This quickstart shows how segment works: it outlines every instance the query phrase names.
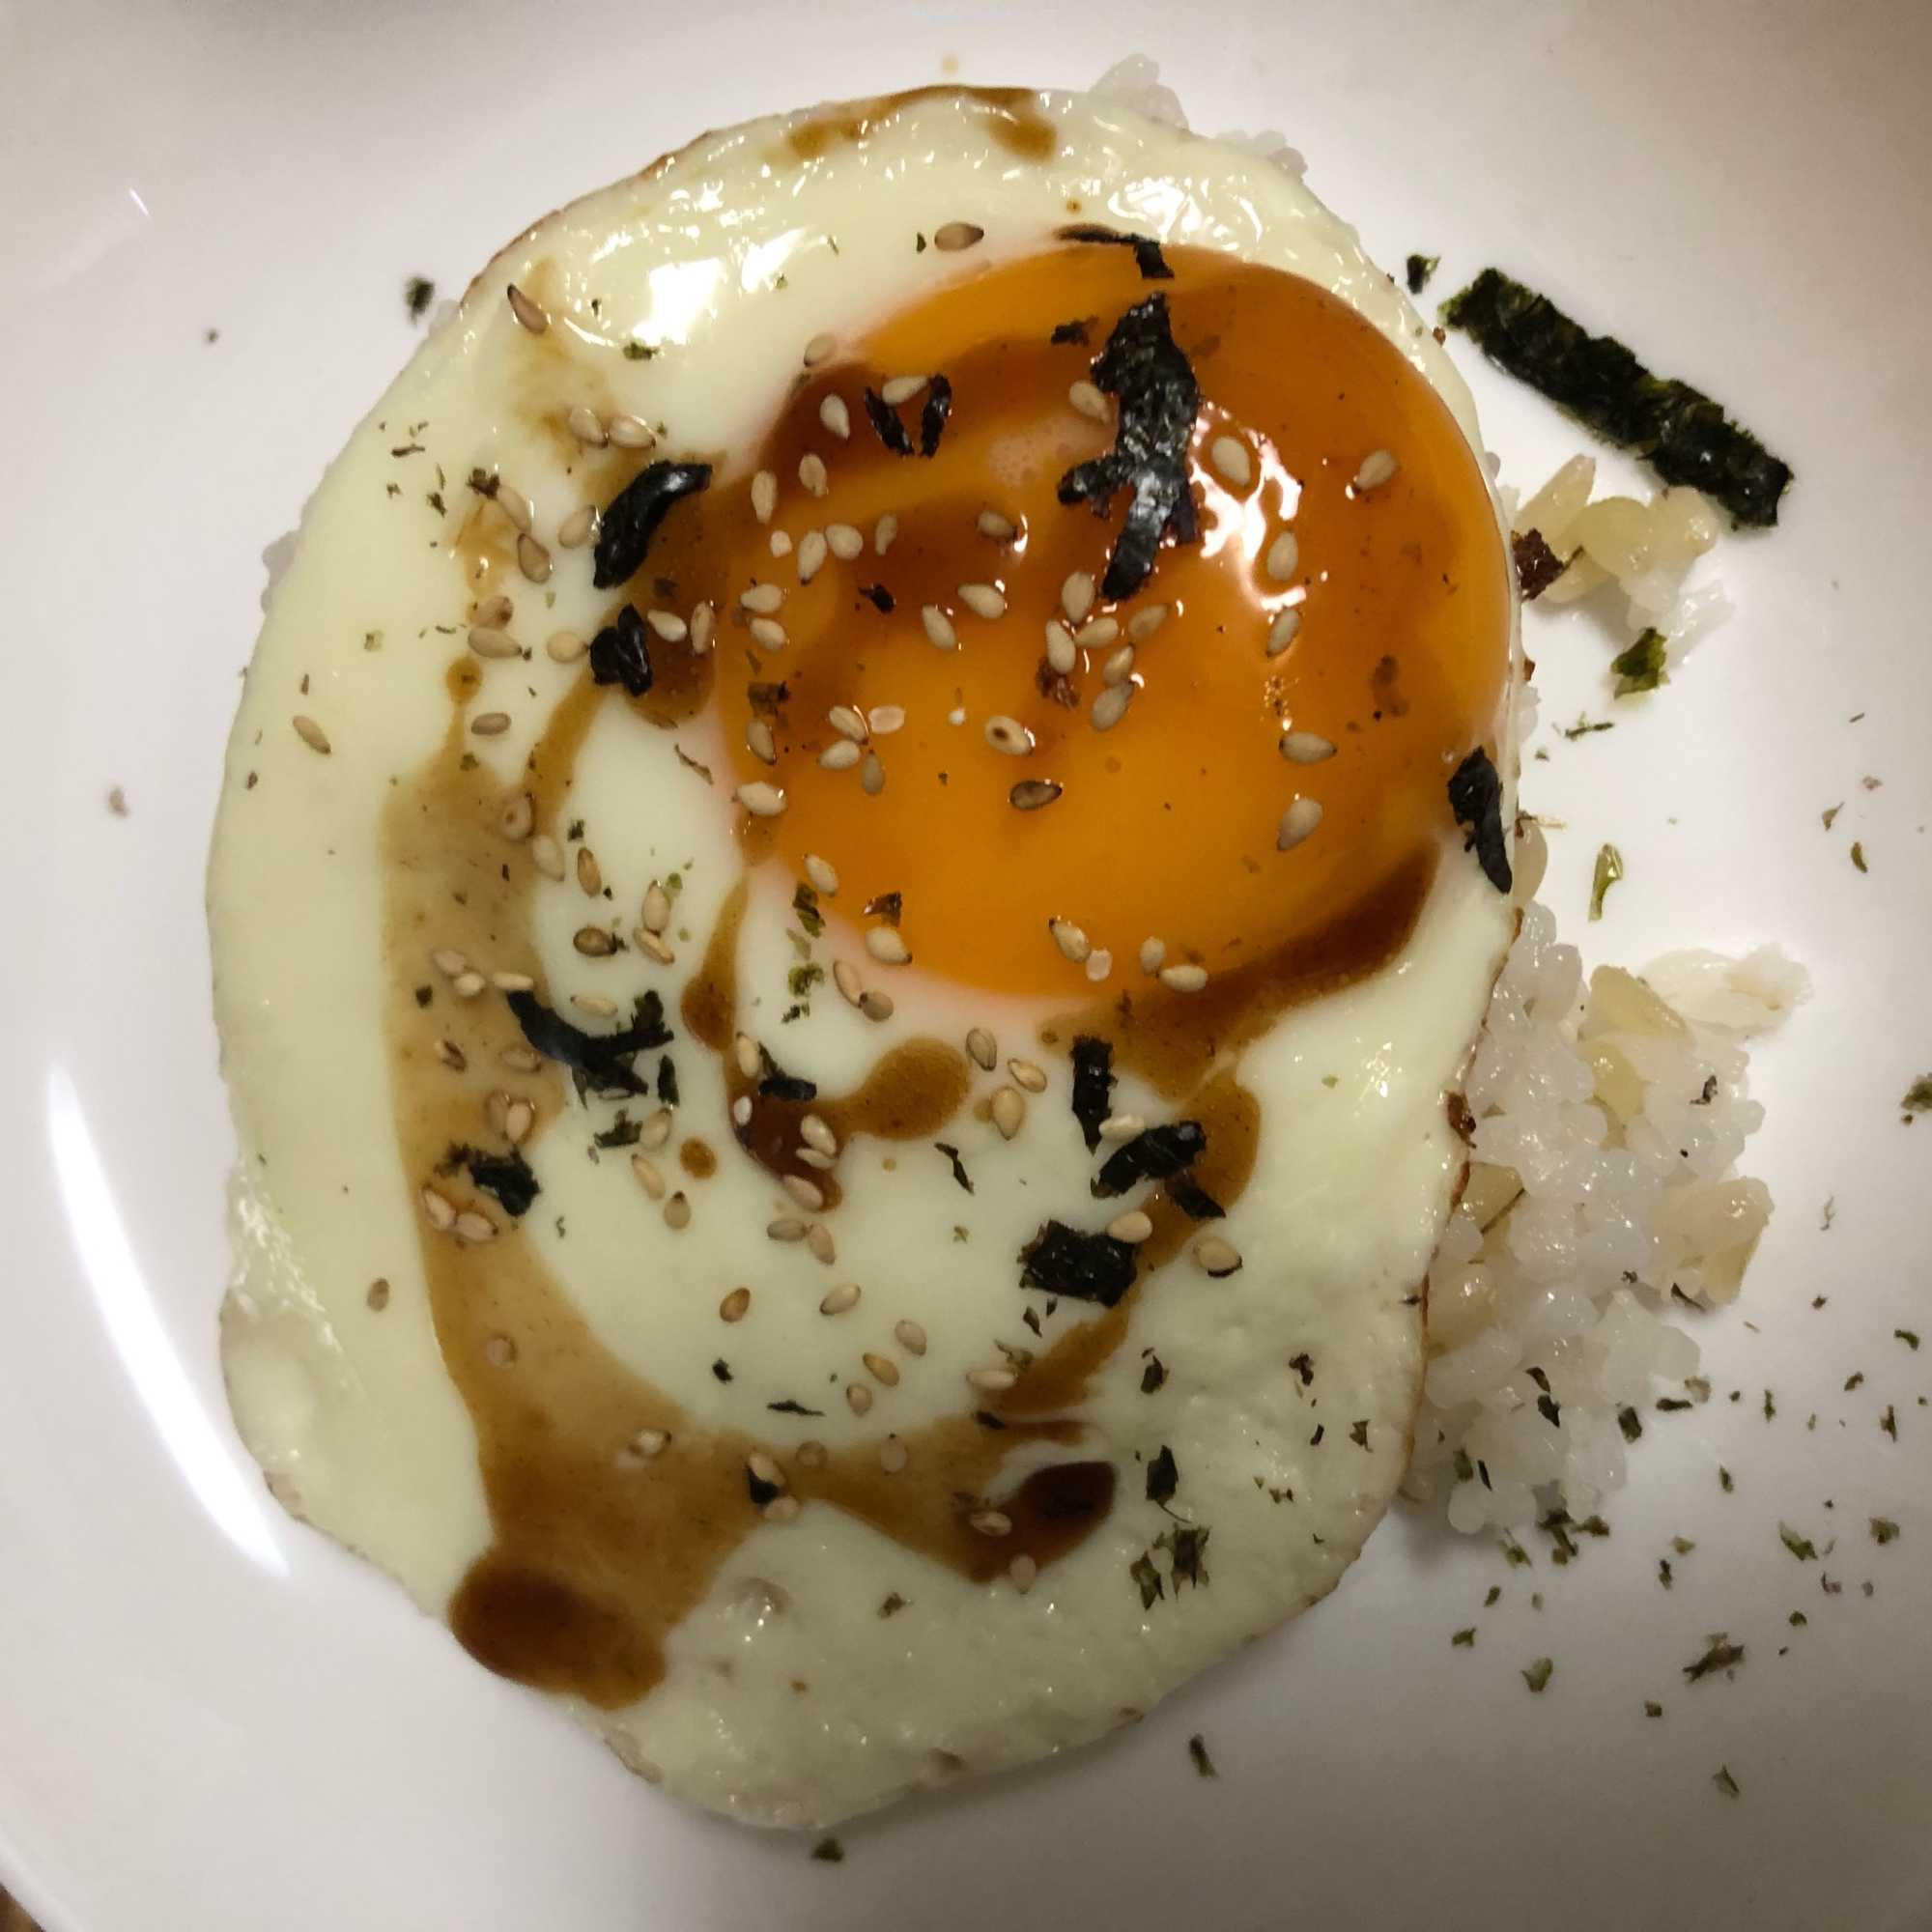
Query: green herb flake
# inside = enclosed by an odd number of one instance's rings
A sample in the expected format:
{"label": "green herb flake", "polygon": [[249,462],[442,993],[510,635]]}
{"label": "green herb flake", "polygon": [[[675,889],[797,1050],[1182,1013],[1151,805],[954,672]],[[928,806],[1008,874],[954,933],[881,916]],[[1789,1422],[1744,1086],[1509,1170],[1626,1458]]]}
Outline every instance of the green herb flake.
{"label": "green herb flake", "polygon": [[823,968],[814,962],[790,968],[787,977],[787,984],[792,998],[796,1001],[804,1001],[813,986],[823,981],[825,976]]}
{"label": "green herb flake", "polygon": [[654,353],[648,346],[635,340],[628,340],[623,346],[622,354],[626,359],[636,361],[647,360]]}
{"label": "green herb flake", "polygon": [[1509,1534],[1505,1533],[1498,1541],[1497,1545],[1509,1565],[1528,1567],[1533,1560],[1526,1550]]}
{"label": "green herb flake", "polygon": [[1635,641],[1613,660],[1610,668],[1617,679],[1613,692],[1614,698],[1651,692],[1669,682],[1666,665],[1665,637],[1654,628],[1646,628]]}
{"label": "green herb flake", "polygon": [[1439,266],[1440,256],[1410,253],[1406,260],[1406,283],[1410,296],[1420,295]]}
{"label": "green herb flake", "polygon": [[418,1008],[427,1008],[432,1002],[434,996],[433,987],[429,985],[422,985],[414,988],[414,998]]}
{"label": "green herb flake", "polygon": [[1634,1406],[1623,1406],[1617,1413],[1618,1424],[1626,1441],[1634,1442],[1641,1436],[1643,1430],[1641,1418]]}
{"label": "green herb flake", "polygon": [[1918,1078],[1907,1091],[1900,1103],[1902,1111],[1909,1116],[1932,1110],[1932,1073]]}
{"label": "green herb flake", "polygon": [[1869,868],[1864,856],[1861,841],[1854,841],[1850,848],[1850,858],[1857,870],[1862,874],[1868,873]]}
{"label": "green herb flake", "polygon": [[1452,1646],[1473,1648],[1477,1632],[1473,1626],[1453,1633]]}
{"label": "green herb flake", "polygon": [[1615,846],[1605,842],[1600,849],[1595,862],[1587,919],[1594,922],[1602,919],[1605,895],[1611,886],[1624,878],[1624,867],[1620,854]]}
{"label": "green herb flake", "polygon": [[1690,1553],[1696,1547],[1693,1541],[1681,1537],[1673,1537],[1671,1541],[1673,1549],[1680,1555]]}
{"label": "green herb flake", "polygon": [[1717,1773],[1713,1774],[1712,1780],[1724,1795],[1733,1798],[1740,1796],[1740,1788],[1726,1766],[1720,1766]]}
{"label": "green herb flake", "polygon": [[1532,1664],[1520,1672],[1532,1693],[1541,1694],[1548,1683],[1553,1670],[1553,1661],[1547,1657],[1535,1660]]}
{"label": "green herb flake", "polygon": [[1808,1624],[1808,1619],[1804,1612],[1795,1610],[1789,1614],[1787,1622],[1793,1628],[1804,1627]]}
{"label": "green herb flake", "polygon": [[1717,1633],[1708,1639],[1708,1648],[1700,1658],[1682,1667],[1687,1681],[1694,1682],[1717,1671],[1728,1670],[1745,1661],[1746,1652],[1745,1645],[1731,1645],[1726,1633]]}
{"label": "green herb flake", "polygon": [[1727,1468],[1720,1466],[1719,1470],[1719,1479],[1722,1490],[1727,1493],[1732,1492],[1734,1486],[1733,1478]]}
{"label": "green herb flake", "polygon": [[1890,1436],[1895,1443],[1898,1437],[1894,1405],[1889,1405],[1880,1420],[1880,1428]]}
{"label": "green herb flake", "polygon": [[1196,1733],[1188,1739],[1188,1752],[1198,1775],[1203,1778],[1218,1776],[1218,1773],[1208,1751],[1203,1735]]}
{"label": "green herb flake", "polygon": [[1501,1587],[1497,1585],[1492,1585],[1489,1590],[1484,1601],[1484,1607],[1492,1606],[1500,1598],[1502,1594]]}
{"label": "green herb flake", "polygon": [[1660,1559],[1658,1575],[1661,1585],[1667,1590],[1673,1587],[1673,1572],[1668,1559]]}
{"label": "green herb flake", "polygon": [[1826,810],[1821,813],[1821,820],[1823,828],[1829,832],[1836,817],[1843,809],[1843,801]]}
{"label": "green herb flake", "polygon": [[385,637],[382,630],[376,629],[365,633],[362,646],[365,652],[376,652],[382,650]]}
{"label": "green herb flake", "polygon": [[1165,1596],[1164,1582],[1148,1552],[1144,1551],[1129,1568],[1130,1577],[1138,1586],[1144,1610],[1150,1608],[1156,1600]]}
{"label": "green herb flake", "polygon": [[1902,1328],[1896,1328],[1893,1332],[1894,1338],[1904,1341],[1912,1350],[1917,1351],[1920,1345],[1920,1338],[1916,1332]]}
{"label": "green herb flake", "polygon": [[1646,1717],[1653,1719],[1661,1718],[1663,1714],[1662,1704],[1646,1699],[1644,1706]]}
{"label": "green herb flake", "polygon": [[1874,1542],[1882,1546],[1891,1543],[1899,1537],[1900,1529],[1897,1522],[1888,1519],[1874,1517],[1869,1520],[1869,1532]]}
{"label": "green herb flake", "polygon": [[808,883],[801,881],[796,887],[791,905],[800,924],[809,935],[815,939],[823,934],[825,927],[824,916],[818,911],[817,894]]}
{"label": "green herb flake", "polygon": [[1762,1407],[1764,1418],[1768,1421],[1775,1419],[1776,1412],[1776,1408],[1773,1393],[1767,1388],[1763,1394]]}
{"label": "green herb flake", "polygon": [[908,1605],[908,1600],[895,1591],[889,1594],[882,1603],[877,1613],[881,1619],[888,1619]]}
{"label": "green herb flake", "polygon": [[1851,1392],[1862,1384],[1865,1378],[1862,1372],[1856,1372],[1843,1383],[1843,1392]]}
{"label": "green herb flake", "polygon": [[1817,1551],[1812,1542],[1801,1536],[1780,1520],[1778,1527],[1779,1538],[1788,1550],[1800,1561],[1817,1560]]}
{"label": "green herb flake", "polygon": [[1614,722],[1591,722],[1580,712],[1577,724],[1568,727],[1563,727],[1561,735],[1568,741],[1573,742],[1585,735],[1615,729]]}
{"label": "green herb flake", "polygon": [[432,279],[419,275],[412,275],[404,283],[403,296],[409,318],[412,323],[421,321],[436,298],[436,285]]}
{"label": "green herb flake", "polygon": [[838,1837],[829,1835],[819,1840],[813,1847],[810,1857],[814,1861],[832,1863],[841,1862],[845,1855],[842,1845]]}

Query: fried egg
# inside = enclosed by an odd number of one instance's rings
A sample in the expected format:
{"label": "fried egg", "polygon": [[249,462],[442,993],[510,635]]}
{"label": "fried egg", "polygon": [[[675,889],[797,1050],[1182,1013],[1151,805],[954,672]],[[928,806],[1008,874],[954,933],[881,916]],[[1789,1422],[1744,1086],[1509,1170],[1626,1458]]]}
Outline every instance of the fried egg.
{"label": "fried egg", "polygon": [[1269,161],[1087,97],[943,89],[762,121],[712,136],[537,223],[491,264],[362,424],[316,492],[268,611],[231,744],[209,881],[217,1012],[240,1148],[223,1357],[238,1427],[286,1508],[390,1573],[484,1666],[553,1699],[677,1798],[765,1824],[819,1823],[1093,1739],[1336,1586],[1405,1470],[1422,1375],[1425,1272],[1466,1165],[1458,1089],[1508,939],[1515,589],[1468,396],[1437,343],[1343,224]]}

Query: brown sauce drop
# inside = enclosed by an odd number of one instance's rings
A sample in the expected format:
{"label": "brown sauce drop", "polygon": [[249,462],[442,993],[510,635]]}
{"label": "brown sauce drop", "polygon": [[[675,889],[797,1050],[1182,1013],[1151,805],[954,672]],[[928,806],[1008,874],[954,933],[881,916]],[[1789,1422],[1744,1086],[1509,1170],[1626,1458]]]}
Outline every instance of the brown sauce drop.
{"label": "brown sauce drop", "polygon": [[679,1149],[680,1165],[695,1179],[708,1179],[716,1172],[719,1158],[707,1142],[699,1138],[692,1137],[684,1140]]}
{"label": "brown sauce drop", "polygon": [[1040,109],[1037,96],[1029,90],[1015,88],[957,87],[935,85],[841,104],[797,123],[786,132],[786,145],[796,160],[812,161],[840,143],[858,143],[903,107],[931,98],[964,98],[980,109],[980,117],[994,141],[1017,158],[1041,162],[1053,156],[1058,144],[1057,128]]}

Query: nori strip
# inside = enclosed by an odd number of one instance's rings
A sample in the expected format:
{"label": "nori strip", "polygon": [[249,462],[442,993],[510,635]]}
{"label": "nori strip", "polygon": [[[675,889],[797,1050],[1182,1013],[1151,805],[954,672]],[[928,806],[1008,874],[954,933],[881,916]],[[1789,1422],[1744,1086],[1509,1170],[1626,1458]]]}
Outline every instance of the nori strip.
{"label": "nori strip", "polygon": [[493,1196],[513,1218],[522,1218],[542,1189],[521,1151],[514,1149],[508,1155],[494,1155],[467,1145],[451,1148],[447,1164],[467,1166],[473,1184]]}
{"label": "nori strip", "polygon": [[807,1416],[822,1416],[824,1411],[810,1407],[794,1399],[787,1398],[783,1400],[766,1404],[767,1409],[776,1412]]}
{"label": "nori strip", "polygon": [[1177,542],[1192,542],[1196,535],[1196,511],[1187,476],[1186,452],[1202,398],[1190,365],[1172,336],[1165,298],[1156,292],[1129,307],[1116,324],[1100,355],[1090,364],[1093,382],[1119,401],[1116,441],[1109,453],[1069,469],[1058,483],[1059,501],[1069,504],[1087,499],[1107,516],[1115,491],[1125,486],[1132,496],[1100,587],[1102,597],[1114,603],[1132,595],[1148,580],[1162,536],[1171,532]]}
{"label": "nori strip", "polygon": [[1057,1220],[1049,1220],[1020,1252],[1023,1286],[1113,1308],[1131,1285],[1135,1272],[1135,1248],[1105,1234],[1084,1234]]}
{"label": "nori strip", "polygon": [[809,1102],[816,1097],[818,1090],[814,1081],[783,1072],[767,1048],[760,1046],[761,1075],[758,1084],[758,1093],[764,1096],[791,1102]]}
{"label": "nori strip", "polygon": [[895,608],[895,601],[890,591],[882,584],[860,585],[860,594],[868,599],[881,613],[891,614]]}
{"label": "nori strip", "polygon": [[1163,1444],[1158,1454],[1147,1467],[1146,1478],[1146,1498],[1152,1502],[1163,1505],[1173,1498],[1178,1487],[1178,1467],[1171,1448]]}
{"label": "nori strip", "polygon": [[1089,344],[1091,327],[1098,318],[1086,318],[1072,320],[1056,326],[1051,333],[1050,342],[1054,345],[1076,344],[1085,345]]}
{"label": "nori strip", "polygon": [[916,452],[911,437],[897,414],[875,390],[868,386],[864,389],[864,405],[868,420],[888,450],[902,457],[911,457]]}
{"label": "nori strip", "polygon": [[1198,1122],[1184,1121],[1150,1128],[1121,1147],[1107,1159],[1093,1185],[1093,1193],[1101,1199],[1121,1195],[1144,1179],[1164,1179],[1192,1163],[1206,1148],[1206,1133]]}
{"label": "nori strip", "polygon": [[952,386],[945,376],[935,374],[929,378],[925,399],[920,415],[920,454],[923,459],[935,456],[950,414],[952,397]]}
{"label": "nori strip", "polygon": [[949,1158],[953,1178],[963,1190],[971,1194],[977,1191],[966,1170],[959,1151],[956,1146],[944,1143],[934,1143],[936,1150]]}
{"label": "nori strip", "polygon": [[672,1037],[663,1021],[661,996],[653,990],[636,999],[632,1023],[616,1033],[599,1036],[585,1033],[543,1005],[532,992],[515,991],[504,996],[529,1044],[540,1054],[570,1066],[581,1078],[581,1086],[598,1094],[643,1094],[648,1090],[630,1065],[631,1057],[639,1051],[667,1043]]}
{"label": "nori strip", "polygon": [[1123,245],[1133,248],[1139,272],[1144,280],[1173,279],[1173,271],[1163,257],[1159,243],[1151,238],[1128,232],[1117,231],[1099,224],[1075,224],[1057,230],[1057,240],[1074,242]]}
{"label": "nori strip", "polygon": [[1190,1172],[1182,1170],[1168,1178],[1165,1183],[1166,1196],[1190,1218],[1197,1221],[1225,1217],[1225,1209],[1218,1202],[1197,1183]]}
{"label": "nori strip", "polygon": [[1464,849],[1475,849],[1483,871],[1499,893],[1511,891],[1513,876],[1507,853],[1507,840],[1500,821],[1501,780],[1488,754],[1480,746],[1469,753],[1447,781],[1448,799],[1457,822],[1469,828]]}
{"label": "nori strip", "polygon": [[660,1102],[675,1108],[679,1103],[679,1089],[674,1062],[668,1054],[660,1057],[656,1079],[656,1094]]}
{"label": "nori strip", "polygon": [[1563,574],[1566,564],[1550,548],[1538,530],[1532,529],[1512,537],[1512,553],[1520,595],[1524,601],[1534,601]]}
{"label": "nori strip", "polygon": [[1111,1114],[1111,1097],[1115,1080],[1111,1070],[1111,1044],[1105,1039],[1083,1036],[1075,1037],[1071,1050],[1073,1080],[1071,1109],[1082,1128],[1088,1151],[1095,1151],[1100,1143],[1099,1126]]}
{"label": "nori strip", "polygon": [[1653,375],[1625,345],[1609,336],[1594,336],[1541,296],[1491,267],[1441,306],[1441,320],[1468,334],[1497,366],[1534,387],[1605,439],[1644,458],[1664,483],[1693,486],[1724,506],[1739,525],[1775,526],[1780,497],[1793,477],[1792,469],[1728,417],[1721,405],[1689,384]]}
{"label": "nori strip", "polygon": [[641,565],[654,535],[673,504],[681,497],[708,487],[713,470],[707,463],[652,462],[626,485],[604,510],[594,554],[593,584],[603,590],[626,582]]}
{"label": "nori strip", "polygon": [[632,697],[644,696],[652,688],[653,674],[644,624],[634,604],[625,604],[611,623],[597,633],[588,650],[593,681],[598,685],[620,684]]}

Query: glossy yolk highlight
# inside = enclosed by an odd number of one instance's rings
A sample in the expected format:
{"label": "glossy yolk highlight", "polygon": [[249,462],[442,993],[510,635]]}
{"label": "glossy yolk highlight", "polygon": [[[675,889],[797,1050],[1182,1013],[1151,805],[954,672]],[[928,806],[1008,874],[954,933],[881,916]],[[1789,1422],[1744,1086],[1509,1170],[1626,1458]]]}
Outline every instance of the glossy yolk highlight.
{"label": "glossy yolk highlight", "polygon": [[[1506,552],[1477,461],[1441,398],[1372,325],[1310,281],[1200,249],[1169,247],[1172,281],[1143,282],[1129,248],[1065,243],[950,283],[801,382],[756,462],[781,479],[772,526],[734,528],[729,598],[755,582],[782,585],[781,644],[766,651],[743,628],[720,631],[717,692],[739,780],[782,785],[787,809],[748,828],[749,852],[829,860],[841,883],[828,910],[858,922],[868,899],[901,895],[900,934],[921,966],[991,990],[1067,994],[1085,982],[1050,936],[1049,921],[1069,921],[1132,975],[1144,940],[1160,938],[1168,959],[1224,971],[1312,932],[1387,878],[1422,843],[1455,837],[1445,780],[1472,746],[1494,743],[1508,674],[1511,601]],[[1070,572],[1102,580],[1120,519],[1056,498],[1064,470],[1111,447],[1115,431],[1068,402],[1125,307],[1158,290],[1203,393],[1190,455],[1199,541],[1164,544],[1146,585],[1118,608],[1096,601],[1089,616],[1120,625],[1104,643],[1088,639],[1068,678],[1047,670],[1046,633]],[[951,415],[933,458],[892,454],[867,420],[862,392],[894,377],[935,370],[952,383]],[[824,769],[833,707],[901,709],[904,725],[870,736],[886,782],[868,796],[859,768]],[[866,533],[865,552],[799,582],[797,553],[775,558],[769,541],[844,524]],[[1135,647],[1126,715],[1099,730],[1090,711],[1133,618],[1158,605],[1168,613]],[[1282,813],[1299,794],[1321,805],[1318,829],[1291,851],[1276,849]],[[1289,730],[1315,733],[1338,749],[1321,763],[1291,763],[1279,747]],[[1293,529],[1300,556],[1289,581],[1274,581],[1264,559],[1282,530]],[[993,717],[1023,724],[1034,745],[1019,756],[987,742]],[[1210,453],[1223,437],[1246,451],[1250,481],[1231,483]],[[1358,493],[1352,479],[1373,451],[1396,457],[1394,478]],[[1015,810],[1011,788],[1033,779],[1063,788],[1043,810]],[[1300,630],[1279,656],[1265,653],[1272,621],[1293,606]],[[929,604],[946,613],[958,646],[935,648],[920,615]],[[1002,616],[977,615],[960,586],[988,585],[1006,601]],[[745,749],[753,717],[773,726],[775,766]],[[825,427],[820,405],[835,394],[847,406],[849,439]],[[1015,526],[1010,542],[983,535],[977,521],[989,508]],[[825,464],[823,496],[799,481],[809,454]],[[917,444],[923,394],[897,411]],[[888,513],[899,528],[882,556],[873,533]],[[1052,341],[1056,326],[1084,322],[1087,341]]]}

